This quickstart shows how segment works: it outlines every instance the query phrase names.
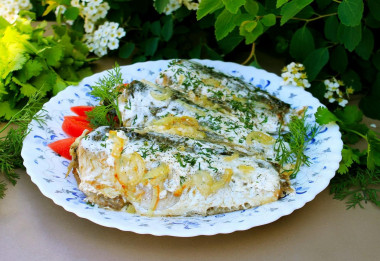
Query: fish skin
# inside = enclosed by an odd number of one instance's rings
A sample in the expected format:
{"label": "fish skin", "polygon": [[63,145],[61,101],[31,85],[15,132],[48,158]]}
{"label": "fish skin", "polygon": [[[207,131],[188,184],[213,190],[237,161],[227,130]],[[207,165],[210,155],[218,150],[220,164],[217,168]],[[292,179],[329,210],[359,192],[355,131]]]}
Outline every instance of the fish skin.
{"label": "fish skin", "polygon": [[[278,172],[268,162],[248,156],[241,155],[233,161],[226,162],[224,158],[230,156],[233,151],[226,147],[204,141],[200,141],[178,136],[156,133],[140,133],[134,129],[122,128],[116,130],[119,137],[124,137],[123,149],[118,158],[113,158],[111,151],[117,144],[111,138],[105,138],[111,129],[107,127],[100,127],[81,139],[77,150],[79,155],[78,173],[80,180],[79,188],[88,196],[89,201],[113,208],[119,209],[130,203],[133,204],[138,214],[163,216],[190,215],[198,214],[205,215],[210,214],[210,209],[220,209],[213,213],[217,213],[239,209],[243,209],[277,200],[280,195],[281,187]],[[133,187],[123,186],[129,183],[123,183],[118,179],[130,177],[136,178],[125,164],[117,167],[117,161],[123,162],[123,155],[127,156],[138,152],[143,158],[143,163],[146,168],[145,174],[153,169],[165,164],[169,167],[169,171],[161,180],[157,178],[149,179],[143,178],[134,183]],[[218,188],[211,190],[201,183],[194,183],[195,175],[207,175],[213,180],[212,186],[219,183]],[[151,210],[154,200],[154,189],[157,185],[160,191],[166,191],[153,211]],[[246,173],[238,168],[242,165],[246,167],[252,166],[252,172]],[[183,186],[181,177],[183,177],[186,189],[178,195],[174,193]],[[226,179],[226,170],[233,170],[233,175]],[[185,160],[181,163],[177,158],[178,154]],[[143,149],[149,149],[149,153],[144,156]],[[159,149],[162,144],[169,145],[164,149]],[[203,174],[197,174],[198,170],[207,171]],[[206,188],[206,192],[202,193],[202,189]],[[95,170],[92,164],[98,166]],[[94,164],[93,158],[97,158]],[[143,195],[140,199],[138,195]]]}
{"label": "fish skin", "polygon": [[[141,128],[145,128],[155,121],[168,114],[193,117],[197,119],[202,131],[205,133],[205,140],[232,147],[241,153],[259,156],[263,158],[271,158],[273,162],[275,157],[273,149],[273,145],[269,146],[261,144],[260,142],[255,141],[250,145],[247,144],[246,137],[252,130],[245,128],[243,123],[233,114],[226,114],[218,111],[206,109],[186,100],[181,96],[177,97],[177,92],[174,90],[171,97],[163,101],[158,101],[152,97],[151,93],[162,88],[152,83],[149,84],[138,81],[133,81],[125,88],[119,98],[119,109],[121,113],[123,125],[128,127]],[[260,129],[254,128],[253,130],[265,133],[265,131]],[[148,106],[140,106],[145,103]]]}
{"label": "fish skin", "polygon": [[[242,122],[245,122],[247,126],[258,125],[258,123],[264,121],[266,117],[273,117],[278,121],[277,128],[272,129],[272,133],[277,133],[280,125],[286,125],[285,119],[290,110],[290,105],[282,101],[257,87],[238,78],[215,71],[211,68],[190,60],[173,60],[169,65],[167,69],[161,72],[157,82],[162,85],[176,90],[183,95],[194,102],[201,105],[198,101],[203,101],[205,96],[210,101],[218,105],[223,109],[228,112],[238,115]],[[265,131],[271,132],[271,127]]]}

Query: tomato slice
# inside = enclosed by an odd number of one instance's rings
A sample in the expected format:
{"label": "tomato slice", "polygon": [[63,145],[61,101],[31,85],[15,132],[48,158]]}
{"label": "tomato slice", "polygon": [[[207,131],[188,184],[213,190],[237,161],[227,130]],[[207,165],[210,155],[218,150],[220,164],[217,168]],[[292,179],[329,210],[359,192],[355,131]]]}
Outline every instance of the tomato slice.
{"label": "tomato slice", "polygon": [[74,106],[70,108],[72,112],[73,112],[79,116],[87,117],[87,116],[86,112],[93,110],[94,106]]}
{"label": "tomato slice", "polygon": [[70,151],[70,147],[74,141],[75,141],[76,137],[72,137],[68,138],[56,141],[52,143],[48,144],[48,148],[49,147],[58,154],[63,157],[67,159],[71,160],[72,158],[69,151]]}
{"label": "tomato slice", "polygon": [[78,137],[82,135],[83,131],[87,129],[87,130],[92,131],[92,127],[91,129],[90,124],[85,117],[81,116],[65,116],[64,119],[62,126],[62,130],[67,134],[73,137]]}

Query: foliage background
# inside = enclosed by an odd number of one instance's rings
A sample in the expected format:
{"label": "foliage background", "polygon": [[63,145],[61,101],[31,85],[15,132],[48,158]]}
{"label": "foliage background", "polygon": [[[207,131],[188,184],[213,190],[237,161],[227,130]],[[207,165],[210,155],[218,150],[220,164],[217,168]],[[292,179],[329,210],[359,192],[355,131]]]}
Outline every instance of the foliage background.
{"label": "foliage background", "polygon": [[[226,60],[260,66],[261,61],[256,59],[255,49],[283,59],[287,63],[293,61],[303,63],[312,86],[310,92],[333,109],[324,97],[326,90],[322,80],[334,77],[342,80],[346,87],[352,87],[356,92],[364,95],[360,107],[367,116],[380,120],[380,76],[380,54],[379,43],[374,38],[380,27],[380,2],[376,0],[219,0],[203,0],[196,11],[188,10],[184,5],[167,16],[163,12],[166,6],[175,1],[163,0],[108,0],[110,7],[106,20],[119,23],[126,31],[119,48],[109,55],[129,58],[134,62],[149,60],[179,58],[202,58]],[[45,19],[56,20],[52,12],[47,16],[42,15],[46,7],[43,1],[33,1],[37,19]],[[83,33],[83,19],[78,15],[72,27],[76,32]],[[58,3],[68,5],[69,0],[46,1],[46,4]],[[73,16],[69,13],[65,13],[69,17]]]}

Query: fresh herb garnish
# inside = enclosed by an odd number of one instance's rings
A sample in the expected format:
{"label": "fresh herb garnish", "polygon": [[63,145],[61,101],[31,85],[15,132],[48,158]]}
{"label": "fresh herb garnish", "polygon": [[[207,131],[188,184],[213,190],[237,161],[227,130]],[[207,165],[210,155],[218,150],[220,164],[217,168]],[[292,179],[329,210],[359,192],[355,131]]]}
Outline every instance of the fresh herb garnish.
{"label": "fresh herb garnish", "polygon": [[[380,134],[371,130],[365,125],[361,123],[363,115],[361,111],[355,106],[348,106],[343,109],[338,109],[331,113],[327,108],[319,107],[315,115],[317,124],[327,124],[331,122],[335,122],[339,125],[343,140],[345,144],[342,153],[342,159],[338,170],[338,174],[332,180],[330,184],[330,193],[334,194],[334,198],[342,200],[348,198],[347,202],[347,209],[352,208],[356,206],[363,207],[362,203],[371,202],[380,207],[380,190],[378,186],[380,183]],[[367,149],[361,151],[349,145],[357,142],[363,139],[367,144]]]}
{"label": "fresh herb garnish", "polygon": [[93,127],[104,126],[119,127],[121,120],[121,114],[119,110],[118,97],[120,93],[120,89],[123,85],[123,81],[121,72],[120,67],[116,64],[113,70],[108,71],[108,74],[99,80],[93,88],[90,95],[100,98],[100,105],[96,106],[92,111],[87,114],[91,124]]}
{"label": "fresh herb garnish", "polygon": [[283,167],[288,164],[292,164],[292,169],[287,169],[284,171],[292,171],[291,178],[295,178],[302,165],[310,166],[310,162],[309,157],[305,154],[305,150],[310,141],[317,135],[319,130],[319,126],[315,124],[314,125],[306,123],[306,111],[301,118],[293,116],[288,124],[289,132],[284,134],[282,132],[282,126],[279,126],[278,137],[274,146],[276,154],[276,159],[279,163]]}
{"label": "fresh herb garnish", "polygon": [[192,157],[191,156],[187,154],[186,155],[179,153],[177,153],[174,155],[181,167],[185,167],[189,164],[190,166],[194,166],[196,164],[197,160],[196,158]]}
{"label": "fresh herb garnish", "polygon": [[187,178],[184,176],[180,176],[180,184],[181,186],[185,183]]}

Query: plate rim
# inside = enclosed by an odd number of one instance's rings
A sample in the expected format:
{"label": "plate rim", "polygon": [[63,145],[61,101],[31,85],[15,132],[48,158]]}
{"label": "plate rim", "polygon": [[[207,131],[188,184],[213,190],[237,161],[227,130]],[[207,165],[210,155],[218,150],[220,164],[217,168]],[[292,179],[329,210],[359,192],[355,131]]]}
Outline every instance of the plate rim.
{"label": "plate rim", "polygon": [[[29,133],[24,142],[23,147],[21,152],[26,170],[32,181],[39,189],[44,196],[51,199],[55,204],[63,207],[66,211],[71,212],[82,218],[87,219],[99,225],[112,228],[116,228],[122,231],[134,232],[140,234],[149,234],[157,236],[194,237],[192,236],[223,234],[227,234],[237,231],[241,231],[271,223],[284,216],[290,215],[296,210],[301,208],[307,203],[311,201],[329,185],[330,180],[334,177],[335,173],[339,166],[339,161],[342,159],[340,154],[334,162],[325,171],[327,176],[319,184],[318,189],[313,188],[313,193],[307,193],[307,197],[301,202],[299,202],[291,208],[287,208],[263,222],[259,222],[259,224],[252,224],[248,222],[243,223],[240,227],[226,226],[218,227],[218,229],[211,229],[199,231],[198,229],[183,230],[166,230],[166,234],[163,230],[150,231],[141,227],[115,226],[112,222],[108,222],[104,219],[100,220],[94,216],[87,216],[85,212],[79,210],[73,206],[66,204],[61,204],[60,200],[50,195],[48,189],[38,183],[37,176],[28,172],[32,169],[31,164],[25,144],[29,141],[31,135]],[[277,75],[259,68],[245,66],[231,62],[207,60],[191,59],[207,65],[212,64],[229,67],[243,67],[252,69],[257,74],[264,75],[265,78],[271,78],[282,79]],[[72,89],[85,84],[90,80],[96,79],[113,69],[108,69],[85,78],[75,86],[68,86],[64,91],[68,92]],[[333,123],[326,125],[329,129],[333,130],[336,136],[334,137],[338,142],[340,152],[343,147],[343,143],[341,139],[341,134],[338,125]],[[128,67],[148,66],[154,63],[167,63],[172,60],[160,60],[154,61],[142,62],[124,66],[119,66],[122,70]],[[313,100],[321,106],[324,106],[314,97],[308,92],[302,90],[304,95]],[[44,104],[52,103],[60,98],[59,93]],[[300,92],[299,87],[289,86],[283,86],[283,88],[297,88],[297,91]],[[180,219],[185,217],[173,217],[170,219]],[[161,219],[165,217],[153,217],[153,219]]]}

